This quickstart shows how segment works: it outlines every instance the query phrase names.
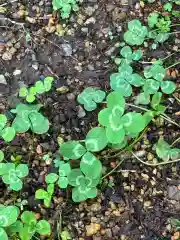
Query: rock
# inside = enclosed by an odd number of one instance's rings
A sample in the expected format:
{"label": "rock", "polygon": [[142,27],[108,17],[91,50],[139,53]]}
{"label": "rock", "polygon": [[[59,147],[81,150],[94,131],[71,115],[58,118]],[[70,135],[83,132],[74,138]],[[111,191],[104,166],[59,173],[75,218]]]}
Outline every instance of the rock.
{"label": "rock", "polygon": [[95,223],[91,223],[91,224],[86,226],[86,232],[87,236],[91,236],[97,233],[100,229],[100,224]]}
{"label": "rock", "polygon": [[85,25],[87,25],[91,23],[95,24],[96,20],[94,17],[90,17],[92,18],[88,18],[85,23]]}
{"label": "rock", "polygon": [[8,61],[12,59],[12,54],[8,51],[7,51],[3,53],[2,58],[3,60]]}
{"label": "rock", "polygon": [[107,12],[111,12],[115,7],[115,5],[111,4],[107,4],[106,8]]}
{"label": "rock", "polygon": [[7,84],[7,82],[4,76],[4,75],[1,74],[0,77],[0,84],[8,85]]}
{"label": "rock", "polygon": [[70,100],[70,101],[75,99],[75,95],[73,93],[69,93],[68,95],[67,93],[67,99]]}
{"label": "rock", "polygon": [[120,236],[120,227],[116,225],[116,226],[112,228],[112,231],[113,235],[117,237],[118,236]]}
{"label": "rock", "polygon": [[13,73],[14,76],[20,75],[22,71],[20,69],[16,69]]}
{"label": "rock", "polygon": [[179,201],[180,199],[180,190],[176,187],[178,186],[168,186],[168,197],[173,200]]}
{"label": "rock", "polygon": [[111,229],[105,229],[105,233],[108,238],[108,239],[112,238],[112,233]]}
{"label": "rock", "polygon": [[96,212],[101,210],[101,205],[99,203],[95,203],[91,205],[91,210],[92,212]]}
{"label": "rock", "polygon": [[80,106],[78,106],[78,118],[82,118],[85,117],[86,113],[84,109]]}
{"label": "rock", "polygon": [[72,54],[72,46],[70,44],[64,43],[65,44],[61,44],[61,45],[63,52],[63,56],[71,56]]}
{"label": "rock", "polygon": [[36,23],[36,19],[34,18],[32,18],[28,16],[26,17],[26,21],[27,21],[32,24],[35,24]]}
{"label": "rock", "polygon": [[121,12],[119,9],[119,8],[116,7],[112,13],[112,17],[113,21],[122,20],[124,20],[126,17],[126,13],[125,12]]}
{"label": "rock", "polygon": [[88,16],[92,16],[92,15],[96,9],[94,7],[88,6],[87,8],[86,6],[85,12]]}
{"label": "rock", "polygon": [[68,92],[69,92],[69,88],[67,86],[63,86],[61,87],[56,89],[56,91],[62,94],[64,94]]}
{"label": "rock", "polygon": [[16,52],[17,50],[17,49],[13,47],[11,47],[9,51],[13,56]]}

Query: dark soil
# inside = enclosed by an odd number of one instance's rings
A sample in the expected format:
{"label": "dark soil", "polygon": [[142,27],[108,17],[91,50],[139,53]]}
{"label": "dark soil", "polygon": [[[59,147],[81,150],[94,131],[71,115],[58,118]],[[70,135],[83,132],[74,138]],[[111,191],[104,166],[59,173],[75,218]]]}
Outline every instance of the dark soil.
{"label": "dark soil", "polygon": [[[6,4],[6,13],[0,13],[0,74],[5,76],[7,84],[0,84],[0,112],[6,112],[10,119],[9,109],[14,107],[20,100],[18,96],[18,89],[23,83],[31,87],[41,76],[54,75],[55,81],[52,91],[40,97],[39,101],[43,104],[43,112],[48,118],[51,124],[49,132],[41,136],[34,136],[30,133],[17,136],[10,145],[0,142],[0,148],[4,150],[6,159],[10,161],[10,156],[22,155],[22,162],[28,163],[30,171],[28,178],[24,182],[24,187],[21,192],[15,193],[7,189],[4,183],[0,179],[0,203],[12,204],[19,199],[28,199],[28,205],[23,208],[41,213],[45,219],[49,219],[53,229],[53,234],[49,239],[57,239],[57,224],[61,222],[61,229],[67,228],[74,240],[108,240],[113,239],[154,240],[164,236],[170,239],[172,229],[169,224],[168,219],[172,217],[180,218],[180,198],[174,199],[170,193],[172,186],[176,188],[180,185],[180,164],[169,165],[157,168],[148,167],[138,163],[131,155],[125,156],[127,160],[113,173],[114,183],[113,187],[108,186],[109,177],[102,182],[97,199],[90,200],[78,204],[72,203],[70,190],[64,191],[57,188],[50,208],[45,208],[41,202],[34,199],[35,190],[45,187],[45,175],[49,172],[56,171],[52,164],[48,164],[42,160],[42,155],[50,152],[55,156],[58,152],[58,137],[64,140],[71,139],[83,139],[90,128],[97,125],[97,111],[88,113],[83,117],[83,110],[76,101],[77,95],[85,88],[91,86],[109,91],[109,75],[116,68],[110,57],[119,53],[119,48],[115,44],[123,40],[123,32],[127,27],[127,22],[132,19],[138,18],[146,22],[148,13],[153,9],[150,4],[141,9],[137,1],[131,1],[91,0],[84,1],[80,6],[80,11],[73,14],[68,21],[58,21],[58,16],[53,15],[54,22],[50,27],[49,22],[52,17],[52,8],[50,0],[34,1],[19,0],[11,4]],[[152,147],[161,134],[170,144],[180,136],[179,128],[164,121],[157,122],[149,128],[143,139],[135,146],[135,150],[146,160],[156,157]],[[164,58],[177,46],[178,34],[171,41],[163,44],[158,49],[153,51],[145,50],[144,62],[154,58]],[[180,122],[179,103],[173,98],[165,98],[165,103],[168,107],[166,112],[176,123]],[[119,158],[111,158],[107,160],[105,156],[110,153],[106,152],[101,155],[108,172],[111,168],[112,163],[117,164]],[[100,226],[98,230],[87,236],[87,227],[90,223]],[[179,85],[178,68],[170,70],[171,77]],[[167,67],[178,60],[178,52],[166,62]],[[63,36],[57,36],[57,23],[65,31]],[[114,37],[111,41],[108,35],[111,30]],[[9,53],[9,61],[4,56],[5,52]],[[153,8],[162,9],[158,3]],[[37,146],[41,149],[42,153],[37,153]],[[20,70],[20,74],[16,74],[15,70]],[[177,76],[172,75],[173,71]],[[176,147],[180,147],[177,142]]]}

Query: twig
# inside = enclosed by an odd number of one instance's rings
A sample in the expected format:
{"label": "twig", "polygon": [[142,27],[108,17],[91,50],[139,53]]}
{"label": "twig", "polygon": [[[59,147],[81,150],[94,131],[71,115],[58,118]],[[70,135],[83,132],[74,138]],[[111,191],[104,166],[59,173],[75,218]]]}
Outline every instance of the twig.
{"label": "twig", "polygon": [[109,172],[100,179],[103,179],[105,178],[114,172],[122,163],[125,159],[122,159],[116,166],[115,168],[114,168]]}
{"label": "twig", "polygon": [[176,144],[176,143],[180,141],[180,137],[176,139],[171,145],[172,146]]}
{"label": "twig", "polygon": [[162,162],[154,164],[152,163],[145,162],[138,157],[133,151],[132,154],[137,160],[146,165],[151,166],[157,166],[169,164],[179,162],[180,160],[180,159],[178,159],[166,162]]}
{"label": "twig", "polygon": [[180,60],[179,62],[177,62],[173,64],[166,68],[166,70],[175,66],[179,64],[180,64]]}
{"label": "twig", "polygon": [[24,23],[17,22],[13,20],[12,20],[9,18],[0,18],[0,20],[3,20],[11,22],[12,24],[19,25],[23,28],[24,28]]}
{"label": "twig", "polygon": [[173,94],[173,96],[180,104],[180,99],[178,98]]}

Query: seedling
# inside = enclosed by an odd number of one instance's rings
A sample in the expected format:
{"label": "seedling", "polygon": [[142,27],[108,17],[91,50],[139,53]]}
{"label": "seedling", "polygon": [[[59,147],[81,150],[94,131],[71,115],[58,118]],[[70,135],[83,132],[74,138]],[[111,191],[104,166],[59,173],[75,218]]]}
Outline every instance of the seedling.
{"label": "seedling", "polygon": [[12,141],[15,136],[15,129],[12,127],[6,126],[7,122],[7,118],[4,114],[0,114],[0,137],[1,137],[7,142],[8,142]]}
{"label": "seedling", "polygon": [[50,91],[52,87],[53,77],[47,76],[49,77],[45,77],[43,81],[37,81],[34,86],[30,87],[29,89],[25,87],[20,88],[19,92],[19,96],[25,98],[27,102],[31,103],[35,101],[36,100],[36,96],[44,93]]}
{"label": "seedling", "polygon": [[0,239],[4,240],[8,240],[9,239],[6,231],[6,228],[10,227],[11,225],[15,223],[18,217],[19,213],[19,211],[17,207],[12,206],[8,206],[0,205]]}
{"label": "seedling", "polygon": [[50,234],[51,230],[50,225],[46,220],[43,220],[37,221],[36,217],[34,213],[29,211],[24,211],[22,215],[21,216],[21,221],[23,222],[18,221],[21,226],[18,230],[19,234],[21,240],[28,240],[32,239],[33,235],[34,236],[36,232],[37,233],[41,235],[45,235]]}
{"label": "seedling", "polygon": [[13,163],[0,163],[0,176],[2,176],[2,180],[5,184],[9,184],[9,188],[15,191],[20,191],[18,190],[22,189],[23,184],[21,178],[23,178],[27,176],[29,172],[28,167],[26,164],[20,164],[17,166]]}
{"label": "seedling", "polygon": [[176,148],[172,148],[169,144],[162,139],[160,138],[157,144],[154,145],[154,148],[159,158],[165,161],[169,161],[171,159],[173,160],[179,158],[180,156],[180,149]]}
{"label": "seedling", "polygon": [[16,116],[12,124],[13,128],[15,129],[17,133],[22,133],[27,132],[30,128],[31,130],[31,131],[37,134],[42,134],[47,132],[49,128],[49,122],[42,114],[38,112],[41,107],[41,105],[39,104],[28,105],[24,104],[18,104],[16,108],[10,111],[16,114]]}
{"label": "seedling", "polygon": [[53,0],[52,2],[54,11],[59,10],[60,13],[63,20],[64,19],[69,18],[71,11],[78,11],[79,9],[78,5],[77,4],[78,0],[67,0],[69,1],[63,0]]}
{"label": "seedling", "polygon": [[46,191],[43,189],[38,189],[35,194],[35,198],[38,199],[43,200],[44,204],[46,207],[50,207],[52,196],[54,192],[54,184],[48,184],[47,189],[47,191]]}
{"label": "seedling", "polygon": [[125,46],[121,49],[120,54],[125,58],[121,60],[123,61],[121,62],[126,63],[128,64],[132,62],[132,60],[136,61],[140,60],[143,54],[142,50],[138,49],[139,50],[132,51],[131,47],[127,46]]}
{"label": "seedling", "polygon": [[85,109],[88,111],[91,111],[96,109],[97,107],[97,103],[99,103],[103,102],[103,101],[105,97],[105,92],[100,90],[97,90],[93,88],[89,87],[90,88],[86,88],[82,93],[78,95],[77,101],[81,104],[83,104]]}

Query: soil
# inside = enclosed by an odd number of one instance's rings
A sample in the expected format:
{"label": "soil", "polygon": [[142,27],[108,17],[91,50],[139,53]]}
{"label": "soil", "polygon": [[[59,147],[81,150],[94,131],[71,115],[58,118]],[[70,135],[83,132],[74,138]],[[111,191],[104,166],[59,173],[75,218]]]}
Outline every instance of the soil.
{"label": "soil", "polygon": [[[51,164],[42,160],[42,156],[47,153],[52,153],[52,157],[58,154],[58,138],[65,141],[69,139],[81,140],[92,127],[97,125],[97,116],[98,110],[88,113],[77,103],[76,99],[78,94],[85,88],[90,86],[109,91],[109,75],[117,68],[111,59],[111,55],[118,55],[119,47],[117,43],[123,41],[123,34],[129,20],[137,18],[147,23],[147,14],[152,11],[152,5],[146,3],[143,9],[138,1],[112,0],[86,0],[80,4],[80,10],[72,14],[69,20],[65,21],[59,20],[57,13],[52,13],[51,1],[47,0],[35,1],[20,0],[5,5],[6,11],[0,14],[0,74],[5,77],[6,83],[0,83],[0,111],[12,118],[9,109],[13,108],[20,100],[18,96],[18,88],[24,84],[31,87],[41,76],[53,75],[55,79],[52,90],[38,99],[43,105],[43,114],[48,117],[51,125],[48,134],[36,136],[30,133],[19,135],[9,145],[1,141],[0,148],[4,150],[6,158],[9,161],[11,156],[22,155],[22,162],[28,163],[30,173],[24,182],[22,191],[15,193],[7,189],[4,183],[0,179],[0,203],[11,204],[16,203],[18,199],[28,199],[28,205],[23,208],[39,213],[52,224],[53,235],[46,239],[58,239],[58,232],[64,229],[68,230],[74,240],[108,240],[113,239],[154,240],[163,238],[170,239],[173,231],[169,223],[169,217],[180,218],[180,192],[178,187],[180,183],[180,164],[166,165],[162,167],[149,167],[139,163],[131,155],[119,156],[127,159],[112,175],[113,179],[113,186],[108,185],[109,177],[104,179],[99,189],[98,198],[77,204],[73,203],[71,199],[71,191],[57,189],[50,208],[45,208],[41,201],[35,200],[34,196],[36,189],[46,187],[44,179],[47,173],[56,171],[55,167]],[[180,136],[179,128],[165,121],[158,121],[151,125],[141,141],[135,145],[135,151],[147,161],[156,158],[155,152],[151,148],[158,139],[162,135],[170,144]],[[154,58],[163,58],[178,49],[179,35],[175,34],[173,38],[159,47],[158,50],[145,50],[145,55],[143,61],[149,61]],[[178,123],[180,122],[179,103],[174,97],[167,97],[165,101],[168,116]],[[102,156],[107,173],[118,163],[119,158],[106,159],[107,152],[105,151]],[[169,70],[170,77],[179,87],[178,67]],[[178,60],[178,52],[166,62],[166,66],[170,65]],[[153,9],[162,10],[162,5],[155,3]],[[172,189],[176,189],[176,197],[171,193]],[[110,30],[114,36],[112,40],[109,36]],[[174,96],[179,96],[178,90]],[[180,147],[178,141],[175,146]],[[4,1],[0,0],[0,6]],[[130,97],[129,102],[133,101]],[[178,31],[178,27],[174,30]]]}

